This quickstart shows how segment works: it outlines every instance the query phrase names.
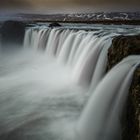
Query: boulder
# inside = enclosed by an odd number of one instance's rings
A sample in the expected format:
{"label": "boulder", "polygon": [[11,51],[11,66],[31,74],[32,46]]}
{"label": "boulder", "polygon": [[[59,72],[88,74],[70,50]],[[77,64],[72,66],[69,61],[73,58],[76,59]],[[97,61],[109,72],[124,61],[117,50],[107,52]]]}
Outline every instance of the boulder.
{"label": "boulder", "polygon": [[53,22],[49,24],[49,27],[60,27],[61,25],[60,24],[56,22]]}
{"label": "boulder", "polygon": [[[126,110],[123,111],[122,124],[122,140],[140,140],[140,66],[135,70],[131,86],[129,91],[128,98],[126,105]],[[121,61],[121,60],[129,55],[140,55],[140,35],[136,35],[134,36],[119,36],[113,39],[112,44],[112,45],[108,51],[108,58],[107,71],[109,70],[115,65]]]}
{"label": "boulder", "polygon": [[15,46],[21,47],[23,43],[25,32],[25,24],[19,21],[5,21],[2,25],[1,30],[0,28],[1,37],[1,41],[2,49],[7,49],[8,47],[8,49]]}

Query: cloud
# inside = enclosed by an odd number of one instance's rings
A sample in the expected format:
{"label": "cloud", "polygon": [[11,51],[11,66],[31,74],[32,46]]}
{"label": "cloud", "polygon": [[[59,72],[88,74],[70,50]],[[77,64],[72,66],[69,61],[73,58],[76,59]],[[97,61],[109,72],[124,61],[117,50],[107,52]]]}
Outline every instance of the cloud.
{"label": "cloud", "polygon": [[40,6],[44,7],[47,6],[45,7],[52,6],[69,6],[73,5],[78,6],[93,6],[93,7],[97,5],[99,6],[106,5],[121,5],[125,7],[127,5],[134,6],[135,8],[135,5],[140,5],[140,0],[1,0],[0,2],[0,6],[3,7],[42,7]]}
{"label": "cloud", "polygon": [[18,7],[31,6],[30,4],[30,0],[1,0],[0,3],[0,7],[4,7],[2,8],[9,7]]}

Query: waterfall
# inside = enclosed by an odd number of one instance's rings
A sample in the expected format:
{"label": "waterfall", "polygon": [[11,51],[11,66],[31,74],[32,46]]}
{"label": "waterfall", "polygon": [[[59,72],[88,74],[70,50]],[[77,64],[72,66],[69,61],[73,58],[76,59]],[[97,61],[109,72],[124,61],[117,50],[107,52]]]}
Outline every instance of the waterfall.
{"label": "waterfall", "polygon": [[86,140],[84,139],[90,140],[94,139],[101,140],[112,140],[110,139],[117,140],[121,139],[121,134],[120,129],[121,131],[121,126],[120,122],[121,118],[120,119],[121,114],[120,114],[125,102],[127,95],[131,82],[133,73],[135,69],[138,65],[140,60],[140,57],[132,56],[134,57],[129,57],[125,59],[119,64],[114,67],[105,77],[98,85],[89,100],[81,116],[77,126],[77,132],[81,139]]}
{"label": "waterfall", "polygon": [[121,125],[120,121],[122,112],[124,108],[127,96],[134,72],[140,61],[140,56],[130,56],[124,59],[106,74],[107,61],[107,54],[113,38],[119,35],[117,32],[99,28],[95,30],[89,30],[69,28],[49,28],[45,26],[36,26],[34,27],[28,27],[26,30],[24,40],[23,49],[15,53],[1,54],[0,57],[0,113],[0,139],[5,140],[87,140],[121,140]]}
{"label": "waterfall", "polygon": [[[32,48],[36,50],[45,49],[46,56],[47,55],[54,57],[56,57],[58,62],[66,64],[67,66],[72,67],[73,73],[73,77],[77,77],[77,82],[82,84],[83,85],[90,85],[92,80],[92,84],[96,86],[97,84],[105,74],[107,60],[107,51],[111,44],[112,38],[117,35],[114,33],[109,34],[109,33],[104,34],[106,33],[99,31],[86,31],[82,30],[66,29],[61,29],[57,28],[51,29],[47,28],[43,29],[37,28],[31,28],[26,31],[26,33],[24,43],[25,48],[30,46]],[[100,62],[101,58],[103,61]]]}

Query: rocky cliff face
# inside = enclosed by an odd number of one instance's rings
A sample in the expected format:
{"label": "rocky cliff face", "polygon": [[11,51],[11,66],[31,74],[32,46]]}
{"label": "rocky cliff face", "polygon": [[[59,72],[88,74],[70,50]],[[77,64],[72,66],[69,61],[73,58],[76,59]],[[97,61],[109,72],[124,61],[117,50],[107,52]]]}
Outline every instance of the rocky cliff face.
{"label": "rocky cliff face", "polygon": [[11,49],[12,51],[15,47],[16,49],[19,48],[19,46],[22,47],[24,38],[25,30],[25,26],[27,26],[23,23],[19,21],[5,21],[1,27],[0,29],[1,39],[2,51],[5,50],[3,51]]}
{"label": "rocky cliff face", "polygon": [[138,36],[119,36],[113,39],[112,44],[112,45],[109,50],[108,57],[109,60],[108,65],[108,67],[107,65],[108,69],[110,69],[124,58],[128,56],[129,55],[140,55],[140,35],[136,35]]}
{"label": "rocky cliff face", "polygon": [[[123,129],[122,136],[122,140],[140,140],[140,65],[136,70],[134,74],[134,75],[131,86],[129,92],[128,98],[126,106],[126,110],[124,112],[122,122]],[[119,36],[113,39],[111,48],[109,49],[108,56],[108,63],[107,70],[109,70],[115,65],[119,62],[125,57],[129,55],[140,55],[140,35],[136,35],[138,36]]]}

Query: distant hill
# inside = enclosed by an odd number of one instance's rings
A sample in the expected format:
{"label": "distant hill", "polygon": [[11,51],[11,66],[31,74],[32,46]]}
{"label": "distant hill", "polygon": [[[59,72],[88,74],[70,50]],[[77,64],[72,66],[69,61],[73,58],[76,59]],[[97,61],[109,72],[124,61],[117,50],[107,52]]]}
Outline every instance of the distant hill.
{"label": "distant hill", "polygon": [[60,22],[67,22],[84,23],[95,23],[112,24],[136,24],[140,25],[140,12],[99,12],[97,13],[84,13],[66,14],[31,14],[27,14],[23,13],[10,15],[1,15],[0,18],[1,21],[8,20],[21,20],[27,22],[53,22],[51,21]]}

